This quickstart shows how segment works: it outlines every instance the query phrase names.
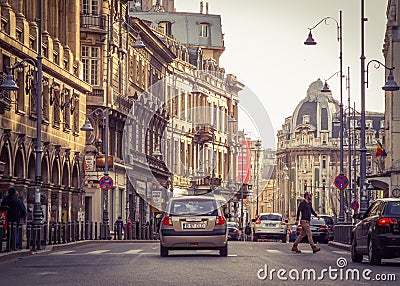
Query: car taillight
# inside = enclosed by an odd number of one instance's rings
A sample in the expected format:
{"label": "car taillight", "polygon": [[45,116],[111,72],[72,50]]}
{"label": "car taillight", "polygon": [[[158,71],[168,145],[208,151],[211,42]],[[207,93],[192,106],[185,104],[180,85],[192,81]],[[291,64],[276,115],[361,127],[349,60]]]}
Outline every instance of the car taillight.
{"label": "car taillight", "polygon": [[222,216],[217,216],[216,219],[216,223],[214,224],[219,225],[223,225],[225,222],[225,218]]}
{"label": "car taillight", "polygon": [[391,224],[398,224],[398,222],[396,218],[380,218],[377,222],[379,226],[387,226]]}
{"label": "car taillight", "polygon": [[164,225],[169,226],[173,226],[172,221],[172,217],[168,216],[167,216],[163,218],[162,223]]}
{"label": "car taillight", "polygon": [[286,223],[284,222],[279,223],[282,225],[286,225]]}
{"label": "car taillight", "polygon": [[261,221],[256,221],[255,224],[261,224]]}
{"label": "car taillight", "polygon": [[237,231],[237,229],[234,229],[233,232],[236,233]]}
{"label": "car taillight", "polygon": [[321,227],[320,226],[319,231],[326,231],[327,229],[327,227]]}

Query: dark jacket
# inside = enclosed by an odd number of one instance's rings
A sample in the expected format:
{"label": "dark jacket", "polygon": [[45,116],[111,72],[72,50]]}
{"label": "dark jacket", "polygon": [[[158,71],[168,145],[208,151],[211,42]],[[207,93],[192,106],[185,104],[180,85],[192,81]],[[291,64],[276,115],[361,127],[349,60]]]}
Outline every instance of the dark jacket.
{"label": "dark jacket", "polygon": [[248,224],[245,228],[245,234],[247,235],[251,235],[251,228]]}
{"label": "dark jacket", "polygon": [[301,220],[306,220],[310,221],[311,219],[311,214],[315,215],[313,216],[318,216],[312,207],[312,203],[305,200],[299,204],[299,206],[297,212],[296,220],[298,220],[301,212]]}
{"label": "dark jacket", "polygon": [[121,229],[124,229],[124,223],[122,219],[117,219],[115,222],[115,226],[117,230],[120,225]]}
{"label": "dark jacket", "polygon": [[20,223],[20,220],[25,218],[26,216],[26,208],[22,200],[20,199],[15,195],[8,195],[8,196],[4,198],[1,204],[1,206],[8,206],[8,212],[7,210],[8,220],[10,222],[15,222]]}

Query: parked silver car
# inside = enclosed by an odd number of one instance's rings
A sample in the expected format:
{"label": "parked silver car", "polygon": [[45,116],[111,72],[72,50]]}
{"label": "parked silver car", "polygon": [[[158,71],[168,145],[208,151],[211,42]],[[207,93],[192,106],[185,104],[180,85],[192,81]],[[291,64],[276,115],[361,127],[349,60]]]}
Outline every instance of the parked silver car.
{"label": "parked silver car", "polygon": [[168,256],[169,250],[186,249],[218,249],[221,256],[227,256],[228,252],[228,238],[227,223],[217,200],[211,195],[204,195],[200,196],[185,196],[172,198],[167,205],[166,213],[163,218],[160,227],[160,257]]}
{"label": "parked silver car", "polygon": [[286,220],[284,221],[281,214],[277,213],[260,213],[258,219],[255,220],[254,229],[254,241],[258,241],[260,239],[279,239],[286,244],[288,231],[287,226],[288,221]]}

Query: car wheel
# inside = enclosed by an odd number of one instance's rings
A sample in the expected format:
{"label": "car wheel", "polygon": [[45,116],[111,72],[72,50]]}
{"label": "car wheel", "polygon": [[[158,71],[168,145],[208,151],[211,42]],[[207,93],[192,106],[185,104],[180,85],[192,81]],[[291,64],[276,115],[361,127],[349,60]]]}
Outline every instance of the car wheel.
{"label": "car wheel", "polygon": [[220,249],[220,256],[225,257],[227,257],[228,253],[228,245],[226,245]]}
{"label": "car wheel", "polygon": [[352,239],[351,250],[351,257],[353,262],[360,263],[362,262],[363,256],[362,254],[358,254],[356,250],[356,243],[355,238]]}
{"label": "car wheel", "polygon": [[375,247],[372,239],[370,239],[369,242],[368,247],[368,251],[369,263],[372,265],[380,265],[381,263],[381,258],[378,253]]}
{"label": "car wheel", "polygon": [[168,255],[168,248],[164,247],[161,245],[160,246],[160,256],[163,257],[167,257]]}

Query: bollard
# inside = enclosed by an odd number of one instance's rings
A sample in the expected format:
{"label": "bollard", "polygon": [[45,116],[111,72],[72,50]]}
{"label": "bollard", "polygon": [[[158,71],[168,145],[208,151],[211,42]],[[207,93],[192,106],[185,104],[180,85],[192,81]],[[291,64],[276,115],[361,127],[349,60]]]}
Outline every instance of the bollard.
{"label": "bollard", "polygon": [[57,240],[58,244],[61,244],[61,223],[58,222],[56,228],[57,226]]}
{"label": "bollard", "polygon": [[117,232],[118,236],[118,240],[122,240],[122,225],[119,224],[118,227],[117,231],[118,233]]}
{"label": "bollard", "polygon": [[22,248],[22,224],[17,226],[18,230],[17,235],[18,233],[19,244],[18,242],[17,248],[21,250]]}
{"label": "bollard", "polygon": [[44,241],[44,245],[45,245],[47,244],[47,240],[49,228],[48,227],[47,222],[44,222],[44,236],[43,234]]}
{"label": "bollard", "polygon": [[11,226],[10,229],[11,227],[10,244],[11,250],[15,251],[16,249],[16,226],[17,228],[16,222],[10,222]]}
{"label": "bollard", "polygon": [[71,222],[67,222],[67,241],[68,243],[71,242]]}
{"label": "bollard", "polygon": [[0,221],[0,253],[3,252],[3,240],[4,232],[3,225],[3,221]]}
{"label": "bollard", "polygon": [[98,226],[96,221],[95,223],[95,227],[94,225],[95,228],[94,233],[95,231],[94,235],[94,239],[97,240],[98,238],[97,234],[98,236]]}
{"label": "bollard", "polygon": [[66,243],[67,239],[66,241],[66,234],[67,236],[66,231],[67,231],[66,224],[67,223],[63,223],[62,226],[62,234],[63,232],[62,238],[62,242],[65,243]]}
{"label": "bollard", "polygon": [[32,233],[32,226],[33,225],[29,224],[27,226],[27,244],[26,249],[30,249],[31,245]]}
{"label": "bollard", "polygon": [[81,233],[80,231],[81,236],[81,240],[84,240],[84,222],[83,221],[80,223],[81,227]]}
{"label": "bollard", "polygon": [[37,230],[36,239],[36,245],[37,243],[36,248],[37,250],[41,250],[41,227],[40,225],[36,225],[36,232]]}
{"label": "bollard", "polygon": [[[53,227],[50,223],[49,227],[48,242],[49,240],[48,244],[51,245],[53,244]],[[31,229],[32,231],[32,226]]]}
{"label": "bollard", "polygon": [[133,224],[133,228],[132,226],[133,232],[133,237],[132,237],[135,241],[137,238],[137,228],[136,224]]}
{"label": "bollard", "polygon": [[35,225],[32,225],[32,246],[31,250],[34,251],[36,251],[36,232]]}

